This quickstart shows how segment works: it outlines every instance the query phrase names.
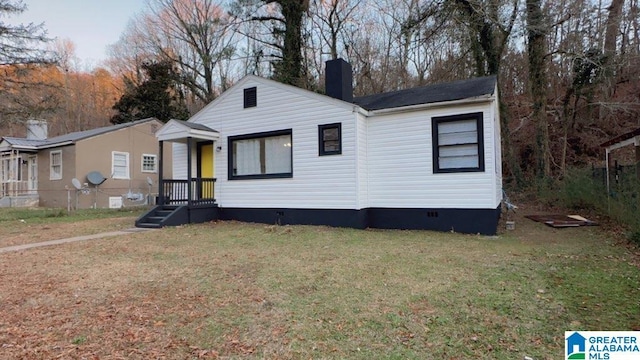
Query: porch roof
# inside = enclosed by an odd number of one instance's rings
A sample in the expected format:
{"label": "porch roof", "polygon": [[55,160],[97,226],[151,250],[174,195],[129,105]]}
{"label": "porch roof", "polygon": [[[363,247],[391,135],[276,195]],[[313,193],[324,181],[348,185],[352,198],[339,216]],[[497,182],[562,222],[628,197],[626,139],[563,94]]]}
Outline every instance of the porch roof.
{"label": "porch roof", "polygon": [[609,152],[616,149],[633,144],[640,147],[640,128],[636,129],[631,131],[613,138],[601,144],[600,146],[606,148],[606,151]]}
{"label": "porch roof", "polygon": [[0,139],[0,152],[3,152],[13,150],[20,150],[30,152],[36,152],[38,147],[46,142],[46,140],[40,140],[30,139],[11,137],[4,137]]}
{"label": "porch roof", "polygon": [[159,141],[186,142],[187,138],[193,138],[199,140],[206,140],[210,141],[219,139],[219,132],[204,125],[191,122],[172,119],[163,126],[156,134]]}

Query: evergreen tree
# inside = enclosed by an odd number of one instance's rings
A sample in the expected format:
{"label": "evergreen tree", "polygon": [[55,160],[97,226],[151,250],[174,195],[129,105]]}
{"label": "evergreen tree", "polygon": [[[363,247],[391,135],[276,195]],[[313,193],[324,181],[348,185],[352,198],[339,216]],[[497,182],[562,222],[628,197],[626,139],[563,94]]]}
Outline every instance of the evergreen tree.
{"label": "evergreen tree", "polygon": [[125,78],[125,92],[119,100],[112,108],[119,112],[110,119],[111,123],[118,124],[146,118],[153,117],[165,122],[171,119],[180,119],[185,120],[189,117],[189,113],[184,102],[184,98],[178,88],[178,75],[169,60],[143,63],[142,68],[148,78],[137,87],[129,80]]}
{"label": "evergreen tree", "polygon": [[51,40],[46,35],[46,31],[42,24],[35,24],[31,23],[27,24],[12,25],[4,22],[2,19],[21,14],[28,8],[22,1],[0,0],[0,65],[36,64],[49,63],[53,62],[50,53],[41,49],[41,45]]}

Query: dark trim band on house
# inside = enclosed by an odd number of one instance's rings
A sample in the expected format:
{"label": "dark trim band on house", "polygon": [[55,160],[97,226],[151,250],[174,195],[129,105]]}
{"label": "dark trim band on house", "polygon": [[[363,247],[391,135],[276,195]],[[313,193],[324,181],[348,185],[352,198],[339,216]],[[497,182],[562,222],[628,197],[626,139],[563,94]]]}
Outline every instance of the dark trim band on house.
{"label": "dark trim band on house", "polygon": [[433,173],[472,172],[481,172],[485,171],[484,155],[483,132],[483,112],[477,112],[475,113],[460,114],[451,116],[433,117],[432,119]]}
{"label": "dark trim band on house", "polygon": [[370,228],[389,229],[449,231],[461,233],[489,235],[496,235],[501,212],[501,206],[494,209],[407,208],[382,208],[348,209],[311,209],[289,208],[218,208],[220,219],[280,225],[322,225],[338,227],[348,227],[362,229]]}
{"label": "dark trim band on house", "polygon": [[328,124],[318,125],[318,134],[319,156],[332,155],[338,155],[342,153],[342,144],[341,123],[334,123]]}
{"label": "dark trim band on house", "polygon": [[293,144],[292,129],[239,135],[228,137],[228,180],[242,180],[259,179],[282,178],[289,178],[293,177]]}

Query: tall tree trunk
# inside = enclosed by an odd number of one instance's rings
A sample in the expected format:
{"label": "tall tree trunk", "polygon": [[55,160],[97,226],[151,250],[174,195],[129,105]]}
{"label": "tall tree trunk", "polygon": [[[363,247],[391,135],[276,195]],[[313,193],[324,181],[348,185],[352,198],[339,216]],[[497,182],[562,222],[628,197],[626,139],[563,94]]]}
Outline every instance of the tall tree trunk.
{"label": "tall tree trunk", "polygon": [[282,50],[282,59],[274,65],[274,78],[281,82],[297,86],[304,87],[303,74],[302,41],[302,24],[304,15],[309,5],[308,0],[270,0],[266,3],[275,2],[280,5],[285,24],[283,45]]}
{"label": "tall tree trunk", "polygon": [[549,177],[551,173],[550,168],[550,159],[549,140],[548,121],[546,113],[546,93],[548,85],[548,81],[546,72],[545,57],[546,52],[545,45],[545,40],[547,28],[544,19],[541,7],[541,0],[526,0],[527,22],[526,28],[528,41],[527,45],[531,96],[532,96],[533,110],[532,118],[536,125],[535,144],[536,176],[540,179]]}
{"label": "tall tree trunk", "polygon": [[616,81],[615,76],[617,64],[616,54],[617,44],[617,36],[619,32],[624,0],[612,0],[608,10],[608,14],[606,22],[606,26],[604,44],[604,53],[601,89],[601,102],[599,115],[601,119],[606,119],[608,115],[606,104],[614,94]]}

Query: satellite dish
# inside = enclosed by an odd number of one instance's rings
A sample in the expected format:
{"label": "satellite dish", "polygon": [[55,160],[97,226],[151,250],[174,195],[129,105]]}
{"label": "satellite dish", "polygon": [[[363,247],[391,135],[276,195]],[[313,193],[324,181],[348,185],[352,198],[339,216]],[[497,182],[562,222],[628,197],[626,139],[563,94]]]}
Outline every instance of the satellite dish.
{"label": "satellite dish", "polygon": [[149,186],[152,186],[153,184],[153,180],[149,177],[146,178],[146,179]]}
{"label": "satellite dish", "polygon": [[87,179],[89,183],[96,186],[101,185],[108,178],[106,178],[98,171],[92,171],[87,174]]}
{"label": "satellite dish", "polygon": [[82,185],[78,179],[77,178],[73,178],[72,180],[72,184],[77,190],[81,190],[82,189]]}

